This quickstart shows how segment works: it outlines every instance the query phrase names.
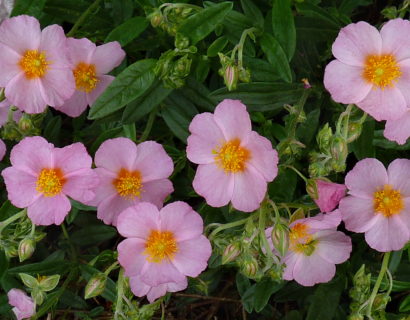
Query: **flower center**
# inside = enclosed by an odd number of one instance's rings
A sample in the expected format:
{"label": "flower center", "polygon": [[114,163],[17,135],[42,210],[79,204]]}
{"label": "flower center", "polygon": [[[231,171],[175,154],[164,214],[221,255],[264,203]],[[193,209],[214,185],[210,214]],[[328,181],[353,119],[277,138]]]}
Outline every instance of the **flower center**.
{"label": "flower center", "polygon": [[317,241],[313,239],[312,235],[308,233],[309,228],[308,225],[301,223],[296,223],[290,230],[289,236],[290,242],[290,249],[295,252],[304,254],[310,256],[314,251],[316,247]]}
{"label": "flower center", "polygon": [[390,217],[401,212],[404,208],[404,203],[401,194],[398,190],[393,189],[391,185],[385,185],[383,190],[377,191],[374,194],[374,209],[377,213],[381,213],[386,217]]}
{"label": "flower center", "polygon": [[42,193],[46,197],[52,197],[61,193],[63,186],[65,182],[62,171],[58,168],[54,169],[42,169],[37,179],[36,186],[37,191]]}
{"label": "flower center", "polygon": [[117,191],[120,196],[125,198],[132,199],[135,197],[140,197],[142,189],[142,182],[141,175],[139,171],[129,171],[123,168],[119,172],[116,179],[113,180],[113,184]]}
{"label": "flower center", "polygon": [[146,260],[150,262],[160,263],[163,259],[168,258],[172,260],[176,252],[178,252],[178,248],[176,240],[173,233],[169,231],[164,231],[152,230],[146,241],[145,246],[145,250],[144,252],[147,256]]}
{"label": "flower center", "polygon": [[362,74],[364,79],[369,82],[383,89],[387,86],[393,87],[393,82],[398,80],[398,79],[402,74],[394,56],[395,55],[389,54],[385,54],[383,55],[371,55],[367,56],[365,63],[365,67]]}
{"label": "flower center", "polygon": [[88,93],[95,89],[96,86],[99,80],[96,76],[96,70],[95,65],[91,64],[87,64],[82,62],[80,62],[73,71],[74,76],[76,84],[76,89],[80,91],[83,91]]}
{"label": "flower center", "polygon": [[40,78],[45,75],[47,70],[50,63],[46,58],[45,52],[40,52],[37,50],[27,50],[19,61],[19,65],[24,72],[27,79],[31,79]]}
{"label": "flower center", "polygon": [[218,150],[213,150],[213,153],[216,154],[214,158],[218,166],[225,170],[226,173],[231,172],[235,173],[239,171],[244,171],[246,167],[246,163],[250,156],[250,151],[245,148],[240,146],[240,139],[234,139],[227,142]]}

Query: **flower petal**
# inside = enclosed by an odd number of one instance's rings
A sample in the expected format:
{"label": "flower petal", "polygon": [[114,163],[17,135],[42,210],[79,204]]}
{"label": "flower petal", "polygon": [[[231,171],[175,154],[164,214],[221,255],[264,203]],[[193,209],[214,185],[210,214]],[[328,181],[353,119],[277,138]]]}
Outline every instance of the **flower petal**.
{"label": "flower petal", "polygon": [[105,199],[98,204],[97,213],[97,218],[103,220],[104,223],[108,225],[112,225],[116,226],[118,217],[121,212],[137,203],[136,201],[132,200],[122,197],[116,193]]}
{"label": "flower petal", "polygon": [[69,196],[73,199],[86,204],[90,201],[95,198],[95,193],[94,189],[99,182],[98,174],[91,169],[84,168],[79,170],[72,174],[67,179],[63,187],[63,192]]}
{"label": "flower petal", "polygon": [[122,49],[120,45],[117,41],[113,41],[115,42],[110,42],[103,45],[98,46],[94,52],[90,60],[90,63],[94,64],[96,67],[97,74],[105,74],[109,72],[120,64],[125,57],[125,53]]}
{"label": "flower petal", "polygon": [[407,140],[410,136],[410,109],[409,107],[402,117],[396,120],[387,120],[386,123],[384,133],[384,137],[392,141],[394,141],[401,145],[405,144]]}
{"label": "flower petal", "polygon": [[96,87],[90,92],[86,94],[86,97],[88,105],[92,106],[97,99],[106,89],[111,83],[115,78],[115,77],[108,75],[100,75],[102,76],[98,76],[98,81]]}
{"label": "flower petal", "polygon": [[95,157],[95,163],[97,167],[102,167],[106,169],[115,173],[119,171],[123,168],[131,172],[134,168],[133,165],[137,156],[137,147],[133,141],[127,138],[115,138],[104,141],[96,152]]}
{"label": "flower petal", "polygon": [[345,224],[346,229],[350,231],[357,232],[365,232],[371,228],[376,223],[377,217],[375,214],[374,208],[373,199],[366,199],[360,198],[353,196],[348,196],[341,200],[339,204],[339,209],[342,214],[342,218]]}
{"label": "flower petal", "polygon": [[394,55],[397,61],[410,58],[410,41],[409,37],[410,31],[410,23],[408,20],[398,19],[392,19],[385,23],[380,31],[380,34],[382,38],[382,53],[390,54]]}
{"label": "flower petal", "polygon": [[71,117],[77,117],[81,115],[85,110],[86,109],[88,104],[87,102],[86,93],[81,91],[76,90],[73,95],[60,106],[54,106],[55,109],[66,114],[67,115]]}
{"label": "flower petal", "polygon": [[0,87],[6,87],[9,81],[17,75],[22,72],[21,68],[18,66],[21,56],[4,44],[0,43],[0,53],[1,51],[0,68],[1,71],[0,76]]}
{"label": "flower petal", "polygon": [[389,184],[393,186],[393,189],[398,189],[403,197],[410,197],[410,160],[406,159],[397,159],[392,161],[388,167],[387,171],[388,175]]}
{"label": "flower petal", "polygon": [[54,166],[60,168],[66,176],[67,175],[83,169],[91,169],[92,159],[88,153],[84,145],[78,142],[70,145],[63,148],[56,148],[53,150],[54,162]]}
{"label": "flower petal", "polygon": [[334,264],[339,264],[344,262],[349,259],[352,248],[352,244],[351,239],[342,232],[329,230],[319,231],[316,236],[318,241],[317,246],[315,252],[328,262]]}
{"label": "flower petal", "polygon": [[117,248],[118,252],[118,260],[121,266],[124,268],[126,276],[132,276],[139,275],[141,271],[147,262],[143,254],[145,248],[145,244],[143,240],[135,238],[129,238],[131,239],[126,239],[119,243]]}
{"label": "flower petal", "polygon": [[171,181],[167,179],[162,179],[158,180],[155,180],[144,183],[143,184],[140,198],[135,198],[140,202],[149,202],[155,205],[159,208],[162,208],[164,202],[167,196],[171,194],[174,190],[173,186]]}
{"label": "flower petal", "polygon": [[156,286],[167,283],[172,282],[181,282],[185,280],[185,276],[181,273],[174,267],[172,263],[166,260],[161,261],[163,262],[158,263],[152,262],[154,263],[147,263],[143,269],[141,273],[141,280],[145,283],[150,286]]}
{"label": "flower petal", "polygon": [[318,283],[325,283],[330,281],[334,277],[336,270],[335,264],[330,263],[317,254],[314,253],[310,256],[306,256],[304,255],[300,257],[295,265],[293,272],[293,276],[295,281],[304,286],[312,286]]}
{"label": "flower petal", "polygon": [[2,175],[5,181],[6,189],[7,187],[8,198],[15,207],[22,208],[26,208],[36,200],[39,196],[39,194],[36,190],[36,185],[37,177],[23,171],[18,170],[14,167],[8,167],[2,171]]}
{"label": "flower petal", "polygon": [[27,214],[28,216],[35,225],[40,225],[47,226],[53,224],[60,225],[68,214],[71,209],[71,204],[67,197],[63,194],[60,194],[53,197],[46,197],[42,196],[40,197],[28,207]]}

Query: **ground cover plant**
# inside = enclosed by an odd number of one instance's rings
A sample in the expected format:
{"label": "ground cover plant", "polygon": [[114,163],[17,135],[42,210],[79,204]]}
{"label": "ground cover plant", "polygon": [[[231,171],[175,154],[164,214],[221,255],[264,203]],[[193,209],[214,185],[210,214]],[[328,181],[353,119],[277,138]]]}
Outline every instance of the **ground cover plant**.
{"label": "ground cover plant", "polygon": [[410,141],[410,36],[409,1],[317,0],[164,1],[158,0],[0,0],[0,166],[2,179],[0,215],[0,319],[228,319],[284,319],[288,320],[373,319],[410,320]]}

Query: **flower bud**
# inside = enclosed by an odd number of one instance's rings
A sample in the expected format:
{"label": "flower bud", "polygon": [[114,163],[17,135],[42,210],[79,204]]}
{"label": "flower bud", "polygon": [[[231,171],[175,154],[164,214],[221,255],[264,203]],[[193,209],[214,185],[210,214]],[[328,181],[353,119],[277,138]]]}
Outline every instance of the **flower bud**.
{"label": "flower bud", "polygon": [[238,68],[236,65],[232,65],[225,68],[223,78],[224,76],[224,82],[227,87],[229,91],[235,90],[237,86],[238,78],[239,77]]}
{"label": "flower bud", "polygon": [[155,28],[159,26],[163,21],[163,17],[162,14],[160,10],[156,10],[147,17],[150,19],[151,25]]}
{"label": "flower bud", "polygon": [[362,125],[361,123],[353,122],[354,123],[349,123],[348,130],[347,144],[348,143],[350,143],[356,140],[360,135],[362,131]]}
{"label": "flower bud", "polygon": [[18,251],[16,247],[14,245],[10,245],[10,246],[7,245],[3,247],[3,249],[7,258],[12,258],[17,256],[18,255]]}
{"label": "flower bud", "polygon": [[320,130],[317,135],[316,139],[320,149],[322,150],[326,150],[328,147],[330,143],[331,138],[333,134],[331,126],[330,128],[327,122]]}
{"label": "flower bud", "polygon": [[348,151],[348,149],[346,141],[342,136],[338,135],[332,139],[331,143],[331,147],[330,151],[332,156],[334,160],[338,162],[338,164],[344,164],[347,157]]}
{"label": "flower bud", "polygon": [[322,162],[315,162],[310,164],[308,169],[310,177],[326,176],[328,173],[326,168],[323,164]]}
{"label": "flower bud", "polygon": [[374,300],[372,308],[373,311],[384,311],[389,301],[391,300],[390,296],[384,293],[380,294],[377,294]]}
{"label": "flower bud", "polygon": [[228,244],[225,249],[222,255],[222,264],[226,264],[233,261],[240,255],[241,251],[241,247],[239,242],[233,242],[235,243]]}
{"label": "flower bud", "polygon": [[35,251],[36,243],[34,239],[30,237],[29,238],[25,238],[19,242],[18,253],[20,262],[22,262],[30,258],[34,252]]}
{"label": "flower bud", "polygon": [[43,302],[46,296],[46,294],[43,290],[42,292],[38,287],[35,287],[31,292],[31,296],[37,305],[41,305]]}
{"label": "flower bud", "polygon": [[85,288],[85,299],[87,299],[98,296],[99,295],[104,291],[106,285],[107,279],[107,275],[104,273],[100,272],[91,277],[91,278],[88,282]]}
{"label": "flower bud", "polygon": [[188,76],[191,68],[192,59],[187,55],[185,55],[178,59],[174,64],[172,76],[183,78]]}
{"label": "flower bud", "polygon": [[179,33],[177,33],[175,37],[175,41],[174,43],[176,48],[182,50],[188,47],[190,42],[188,37],[186,37]]}
{"label": "flower bud", "polygon": [[300,80],[303,82],[304,89],[309,89],[313,86],[311,86],[308,79],[307,78],[304,78]]}
{"label": "flower bud", "polygon": [[317,184],[315,179],[308,179],[306,186],[306,190],[309,196],[314,200],[318,199],[319,195],[318,196],[318,191]]}
{"label": "flower bud", "polygon": [[245,83],[249,83],[251,79],[251,74],[249,69],[248,68],[244,68],[242,67],[239,71],[239,79],[240,81]]}
{"label": "flower bud", "polygon": [[34,128],[34,126],[31,120],[29,115],[27,114],[23,114],[23,115],[20,119],[18,123],[18,126],[20,130],[24,133],[26,133],[30,131],[30,130]]}
{"label": "flower bud", "polygon": [[356,314],[349,315],[347,319],[350,320],[363,320],[364,318],[365,317],[359,314],[355,313]]}
{"label": "flower bud", "polygon": [[255,278],[257,274],[258,270],[258,264],[257,260],[253,257],[252,256],[248,256],[241,264],[241,271],[246,277],[251,278]]}
{"label": "flower bud", "polygon": [[281,257],[285,256],[289,246],[289,231],[287,226],[286,225],[279,222],[280,223],[276,223],[272,230],[271,236],[272,242],[275,248],[279,253]]}

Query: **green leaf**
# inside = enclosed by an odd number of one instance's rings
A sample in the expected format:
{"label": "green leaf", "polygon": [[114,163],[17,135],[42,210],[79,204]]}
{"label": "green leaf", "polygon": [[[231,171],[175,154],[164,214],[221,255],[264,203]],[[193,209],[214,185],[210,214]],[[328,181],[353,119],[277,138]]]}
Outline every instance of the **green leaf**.
{"label": "green leaf", "polygon": [[295,172],[289,169],[280,169],[278,175],[273,182],[268,185],[269,193],[272,197],[275,202],[285,202],[292,201],[296,188],[297,180],[297,176]]}
{"label": "green leaf", "polygon": [[375,157],[375,148],[373,144],[375,124],[375,120],[369,120],[363,123],[362,132],[358,139],[354,141],[351,145],[353,151],[358,160],[366,158],[371,158]]}
{"label": "green leaf", "polygon": [[342,25],[341,24],[336,18],[332,16],[329,12],[322,8],[313,4],[306,2],[302,2],[304,3],[297,3],[296,7],[298,12],[307,17],[309,17],[313,18],[318,22],[322,21],[336,29],[340,29]]}
{"label": "green leaf", "polygon": [[144,94],[149,89],[155,78],[153,70],[157,60],[151,59],[144,59],[136,62],[128,67],[117,76],[116,78],[96,101],[91,108],[88,118],[92,120],[101,118],[122,108],[127,104]]}
{"label": "green leaf", "polygon": [[203,39],[208,35],[215,29],[218,24],[222,23],[227,13],[232,10],[233,3],[228,1],[226,2],[219,3],[204,9],[186,19],[179,28],[178,32],[190,39],[191,45],[195,45],[199,41]]}
{"label": "green leaf", "polygon": [[54,143],[58,143],[59,135],[61,130],[62,122],[62,117],[60,116],[55,116],[57,117],[53,117],[48,121],[47,122],[43,132],[43,137],[50,142]]}
{"label": "green leaf", "polygon": [[294,19],[291,8],[291,0],[275,0],[273,4],[272,11],[272,20],[273,34],[280,44],[284,50],[290,62],[294,54],[296,45],[296,31],[295,26]]}
{"label": "green leaf", "polygon": [[279,43],[273,36],[267,33],[264,33],[261,39],[261,47],[266,55],[269,62],[274,66],[278,73],[285,82],[292,83],[292,75],[287,56]]}
{"label": "green leaf", "polygon": [[147,27],[149,23],[145,17],[133,17],[117,27],[110,32],[105,39],[105,43],[113,41],[118,41],[123,47],[139,36]]}
{"label": "green leaf", "polygon": [[19,274],[19,275],[22,281],[26,287],[33,289],[33,288],[38,286],[38,280],[34,277],[28,274],[22,273]]}
{"label": "green leaf", "polygon": [[46,0],[17,0],[14,2],[14,6],[12,11],[11,14],[12,17],[24,14],[36,17],[36,18],[40,18],[42,14],[43,9],[46,2]]}
{"label": "green leaf", "polygon": [[247,17],[254,21],[255,26],[257,26],[261,28],[263,28],[264,22],[264,18],[261,11],[260,10],[257,5],[254,4],[252,0],[241,0],[241,5],[244,12]]}
{"label": "green leaf", "polygon": [[14,267],[9,269],[7,273],[9,274],[28,273],[37,275],[38,274],[44,275],[51,274],[60,274],[69,271],[71,263],[64,261],[60,261],[57,263],[54,261],[49,262],[48,260],[47,262],[43,262],[28,264],[21,266]]}
{"label": "green leaf", "polygon": [[268,278],[263,278],[260,282],[256,283],[254,295],[254,307],[256,312],[260,312],[267,304],[272,294],[276,292],[283,287],[284,283],[282,282],[279,283]]}
{"label": "green leaf", "polygon": [[9,266],[9,262],[6,256],[4,251],[2,249],[0,252],[0,279],[1,279],[7,270]]}
{"label": "green leaf", "polygon": [[213,57],[217,56],[219,52],[223,52],[222,51],[226,46],[228,42],[228,39],[224,36],[222,36],[218,38],[208,47],[207,52],[207,56],[209,57]]}
{"label": "green leaf", "polygon": [[410,312],[410,295],[407,295],[405,299],[401,302],[399,308],[399,312]]}
{"label": "green leaf", "polygon": [[101,242],[111,239],[117,235],[116,229],[110,226],[100,225],[93,226],[87,226],[80,230],[73,232],[70,237],[72,242],[78,245],[83,246],[92,245],[96,245]]}

